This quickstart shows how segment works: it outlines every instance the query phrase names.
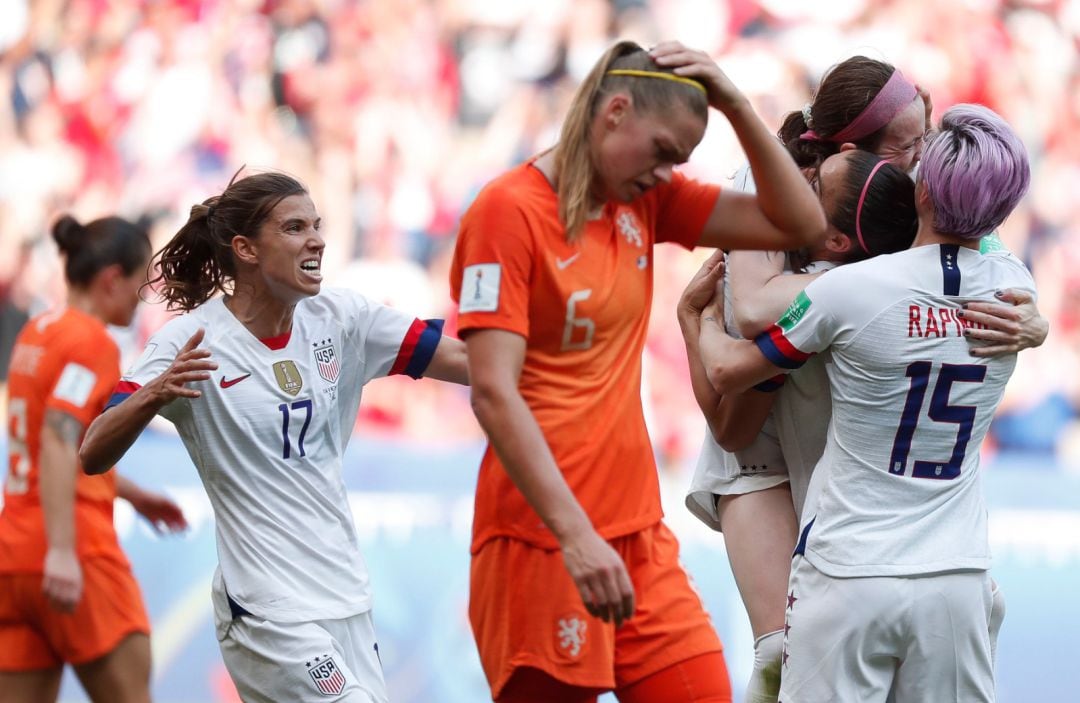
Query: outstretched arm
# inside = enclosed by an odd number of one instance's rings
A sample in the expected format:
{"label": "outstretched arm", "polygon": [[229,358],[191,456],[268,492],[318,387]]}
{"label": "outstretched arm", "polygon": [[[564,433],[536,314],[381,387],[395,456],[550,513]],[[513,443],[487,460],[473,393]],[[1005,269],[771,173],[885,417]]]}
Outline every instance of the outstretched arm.
{"label": "outstretched arm", "polygon": [[433,356],[424,374],[425,377],[469,386],[468,361],[466,347],[461,340],[443,335],[441,338]]}
{"label": "outstretched arm", "polygon": [[117,495],[131,504],[135,511],[148,521],[157,533],[167,532],[177,533],[187,529],[188,524],[180,506],[166,496],[144,489],[130,479],[118,474],[116,479]]}
{"label": "outstretched arm", "polygon": [[634,608],[634,593],[627,569],[618,553],[596,532],[588,516],[576,499],[557,465],[537,422],[517,387],[525,354],[526,340],[518,334],[498,329],[483,329],[471,332],[466,339],[474,412],[511,479],[559,542],[565,563],[590,614],[618,624],[632,615]]}
{"label": "outstretched arm", "polygon": [[202,392],[186,386],[190,383],[210,379],[209,372],[217,368],[217,364],[209,360],[210,350],[197,348],[205,333],[200,328],[183,346],[168,369],[150,383],[138,390],[118,405],[99,415],[88,428],[78,455],[87,474],[97,474],[107,472],[128,450],[158,411],[177,398],[199,398]]}

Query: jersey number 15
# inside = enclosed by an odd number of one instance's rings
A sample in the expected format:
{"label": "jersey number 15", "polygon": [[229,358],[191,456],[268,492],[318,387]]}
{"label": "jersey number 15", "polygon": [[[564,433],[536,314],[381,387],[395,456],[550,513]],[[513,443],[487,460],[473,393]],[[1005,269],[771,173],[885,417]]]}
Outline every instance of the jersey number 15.
{"label": "jersey number 15", "polygon": [[[951,480],[959,476],[978,409],[974,406],[949,405],[949,397],[953,384],[958,382],[981,383],[985,378],[986,366],[942,364],[935,379],[927,417],[934,422],[958,424],[956,440],[950,458],[946,461],[915,461],[910,476],[918,478],[942,479]],[[895,437],[890,459],[889,472],[898,475],[905,475],[907,468],[908,459],[932,373],[932,362],[919,360],[908,365],[905,375],[911,379],[905,405]]]}

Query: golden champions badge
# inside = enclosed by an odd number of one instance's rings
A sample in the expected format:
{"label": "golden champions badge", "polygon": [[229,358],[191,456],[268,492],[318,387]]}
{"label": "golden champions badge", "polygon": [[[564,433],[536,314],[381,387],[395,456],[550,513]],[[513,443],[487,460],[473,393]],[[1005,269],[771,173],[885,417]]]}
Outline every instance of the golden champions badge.
{"label": "golden champions badge", "polygon": [[294,362],[290,360],[276,362],[273,365],[274,375],[281,390],[293,396],[297,395],[303,386],[303,380]]}

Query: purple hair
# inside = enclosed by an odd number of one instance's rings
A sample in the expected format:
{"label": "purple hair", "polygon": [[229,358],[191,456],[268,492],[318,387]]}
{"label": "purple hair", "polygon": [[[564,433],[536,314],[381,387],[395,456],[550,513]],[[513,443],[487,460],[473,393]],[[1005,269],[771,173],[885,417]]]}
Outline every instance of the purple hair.
{"label": "purple hair", "polygon": [[938,233],[966,239],[978,239],[990,233],[1001,224],[1016,206],[1027,190],[1030,182],[1030,171],[1026,149],[1011,127],[996,113],[982,105],[960,104],[948,110],[941,119],[940,131],[925,148],[917,176],[926,186],[935,210],[934,227]]}

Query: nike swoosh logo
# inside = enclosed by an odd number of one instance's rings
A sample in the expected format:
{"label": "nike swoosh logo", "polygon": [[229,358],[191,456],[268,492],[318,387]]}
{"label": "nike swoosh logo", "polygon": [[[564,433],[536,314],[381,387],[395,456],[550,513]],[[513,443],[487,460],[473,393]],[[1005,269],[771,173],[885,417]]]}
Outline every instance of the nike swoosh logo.
{"label": "nike swoosh logo", "polygon": [[563,270],[569,266],[578,259],[582,252],[579,252],[564,260],[557,257],[556,260],[556,265],[559,270]]}
{"label": "nike swoosh logo", "polygon": [[242,376],[232,379],[227,379],[223,377],[220,380],[220,387],[224,389],[228,388],[246,379],[252,375],[249,373]]}

